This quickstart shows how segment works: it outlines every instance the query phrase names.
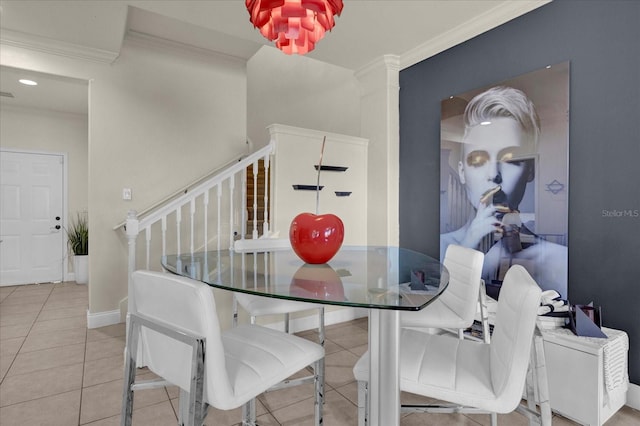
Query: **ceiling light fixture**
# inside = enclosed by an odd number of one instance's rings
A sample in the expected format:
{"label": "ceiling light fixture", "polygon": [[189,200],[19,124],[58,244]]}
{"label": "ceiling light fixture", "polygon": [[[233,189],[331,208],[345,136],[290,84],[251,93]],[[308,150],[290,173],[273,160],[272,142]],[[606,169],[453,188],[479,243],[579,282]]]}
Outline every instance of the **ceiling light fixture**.
{"label": "ceiling light fixture", "polygon": [[32,86],[37,86],[38,84],[37,82],[29,79],[19,79],[18,81],[23,84],[25,85]]}
{"label": "ceiling light fixture", "polygon": [[343,8],[343,0],[244,0],[250,16],[250,21],[261,33],[266,38],[271,41],[275,41],[276,47],[287,54],[296,54],[303,55],[313,50],[316,43],[324,37],[326,31],[330,31],[335,25],[334,15],[339,16]]}

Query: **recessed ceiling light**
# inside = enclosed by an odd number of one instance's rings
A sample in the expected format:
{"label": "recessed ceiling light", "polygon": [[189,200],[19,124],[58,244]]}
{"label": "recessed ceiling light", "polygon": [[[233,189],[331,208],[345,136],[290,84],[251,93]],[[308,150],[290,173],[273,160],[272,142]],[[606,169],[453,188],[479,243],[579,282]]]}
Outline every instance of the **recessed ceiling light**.
{"label": "recessed ceiling light", "polygon": [[484,121],[479,124],[482,126],[490,125],[491,123],[491,121]]}
{"label": "recessed ceiling light", "polygon": [[35,81],[28,79],[19,79],[18,81],[23,84],[26,85],[31,86],[35,86],[39,84]]}

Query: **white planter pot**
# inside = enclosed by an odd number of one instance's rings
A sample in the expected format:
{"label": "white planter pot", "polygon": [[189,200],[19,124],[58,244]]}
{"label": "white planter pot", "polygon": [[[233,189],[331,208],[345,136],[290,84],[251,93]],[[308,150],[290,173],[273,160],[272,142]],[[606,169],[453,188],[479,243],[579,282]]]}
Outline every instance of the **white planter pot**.
{"label": "white planter pot", "polygon": [[74,255],[74,269],[75,279],[76,283],[81,284],[88,284],[88,265],[89,255]]}

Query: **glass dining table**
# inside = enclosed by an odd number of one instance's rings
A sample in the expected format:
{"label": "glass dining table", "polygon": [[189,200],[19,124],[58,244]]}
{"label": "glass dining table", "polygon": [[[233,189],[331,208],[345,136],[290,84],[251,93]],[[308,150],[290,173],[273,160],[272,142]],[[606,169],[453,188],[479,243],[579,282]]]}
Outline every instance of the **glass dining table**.
{"label": "glass dining table", "polygon": [[399,316],[400,311],[419,311],[436,299],[449,283],[449,273],[439,261],[421,253],[403,248],[382,246],[343,246],[328,263],[316,265],[306,264],[289,248],[237,252],[233,250],[208,251],[189,254],[162,256],[162,266],[170,272],[201,281],[215,288],[266,297],[348,307],[365,308],[369,310],[369,345],[370,361],[369,394],[370,402],[369,425],[394,426],[400,423],[399,354],[400,329]]}

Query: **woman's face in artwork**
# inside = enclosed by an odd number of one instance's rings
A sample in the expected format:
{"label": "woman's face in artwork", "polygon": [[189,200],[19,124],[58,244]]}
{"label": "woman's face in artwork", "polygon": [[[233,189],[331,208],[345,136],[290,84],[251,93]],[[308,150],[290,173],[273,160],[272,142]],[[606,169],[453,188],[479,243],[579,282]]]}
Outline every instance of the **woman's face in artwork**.
{"label": "woman's face in artwork", "polygon": [[522,199],[527,182],[533,180],[533,170],[529,170],[528,162],[514,160],[515,155],[524,142],[524,137],[521,126],[514,118],[502,117],[475,126],[468,130],[463,141],[463,157],[459,164],[459,174],[461,182],[465,184],[468,198],[475,208],[479,207],[483,193],[500,185],[507,199],[499,203],[508,204],[515,211]]}

